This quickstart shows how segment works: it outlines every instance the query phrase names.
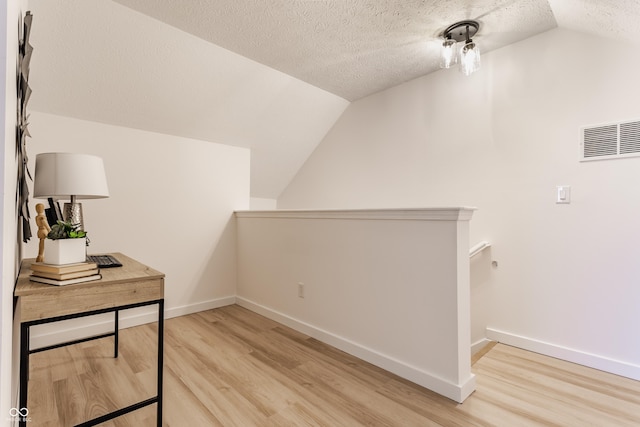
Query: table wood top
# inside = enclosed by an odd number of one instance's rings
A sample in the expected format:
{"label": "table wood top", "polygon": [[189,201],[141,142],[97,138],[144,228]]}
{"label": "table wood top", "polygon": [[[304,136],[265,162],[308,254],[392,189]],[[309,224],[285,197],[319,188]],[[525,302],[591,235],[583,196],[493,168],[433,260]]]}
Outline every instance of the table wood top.
{"label": "table wood top", "polygon": [[125,283],[140,280],[151,280],[165,278],[164,274],[133,259],[121,253],[109,253],[123,264],[123,267],[104,268],[100,269],[102,279],[94,281],[61,286],[47,284],[29,281],[29,277],[31,273],[31,264],[36,260],[33,258],[23,259],[14,293],[16,297],[25,296],[35,294],[57,293],[79,287],[87,288],[114,284]]}
{"label": "table wood top", "polygon": [[29,281],[33,259],[25,259],[22,264],[17,284],[14,293],[17,298],[17,308],[18,318],[21,323],[54,319],[61,316],[74,315],[93,312],[100,310],[108,310],[118,307],[156,301],[164,298],[164,274],[141,263],[121,253],[112,253],[123,265],[122,267],[106,268],[101,269],[102,279],[82,283],[59,286]]}

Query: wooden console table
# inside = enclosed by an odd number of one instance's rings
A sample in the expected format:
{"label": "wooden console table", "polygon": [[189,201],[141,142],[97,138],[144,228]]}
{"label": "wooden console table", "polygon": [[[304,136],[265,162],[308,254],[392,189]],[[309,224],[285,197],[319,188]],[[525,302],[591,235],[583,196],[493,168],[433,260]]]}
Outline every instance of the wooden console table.
{"label": "wooden console table", "polygon": [[[157,395],[153,397],[80,424],[78,426],[93,426],[152,404],[157,403],[157,427],[162,426],[163,344],[164,302],[164,274],[142,264],[120,253],[113,253],[112,255],[122,263],[122,267],[101,269],[102,279],[95,281],[63,286],[48,285],[29,281],[30,266],[34,259],[23,259],[14,295],[17,299],[17,310],[21,333],[20,340],[20,383],[19,408],[27,408],[27,397],[29,370],[29,354],[100,338],[114,336],[114,357],[118,357],[118,329],[119,311],[154,304],[158,304]],[[114,332],[31,350],[29,342],[29,335],[31,326],[105,313],[114,312]],[[21,417],[19,426],[26,426],[27,420]]]}

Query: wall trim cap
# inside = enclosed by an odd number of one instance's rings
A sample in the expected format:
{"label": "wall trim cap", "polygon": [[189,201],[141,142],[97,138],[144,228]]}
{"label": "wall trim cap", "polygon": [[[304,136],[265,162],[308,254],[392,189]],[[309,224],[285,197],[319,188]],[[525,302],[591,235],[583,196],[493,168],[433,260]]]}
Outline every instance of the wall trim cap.
{"label": "wall trim cap", "polygon": [[325,219],[370,220],[408,220],[431,221],[470,221],[476,208],[472,207],[436,207],[434,208],[404,208],[382,209],[330,209],[310,210],[302,209],[298,210],[294,209],[280,210],[267,210],[235,211],[236,218],[261,218],[284,219]]}

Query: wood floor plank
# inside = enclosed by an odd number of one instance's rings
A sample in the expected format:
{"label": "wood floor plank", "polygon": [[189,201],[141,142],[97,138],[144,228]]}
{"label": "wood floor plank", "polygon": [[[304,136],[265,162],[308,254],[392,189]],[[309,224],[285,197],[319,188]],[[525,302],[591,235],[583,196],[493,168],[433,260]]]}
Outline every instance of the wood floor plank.
{"label": "wood floor plank", "polygon": [[428,419],[437,425],[456,427],[461,427],[470,425],[477,426],[491,426],[492,424],[485,421],[481,416],[476,416],[474,411],[465,412],[460,410],[463,406],[451,400],[428,390],[420,386],[401,378],[397,378],[389,381],[377,391],[387,398],[421,415],[424,419]]}
{"label": "wood floor plank", "polygon": [[[598,371],[550,358],[531,357],[531,353],[501,345],[497,350],[491,352],[477,369],[482,379],[482,385],[489,387],[502,404],[509,402],[516,403],[520,411],[526,411],[526,416],[542,425],[566,425],[572,423],[587,425],[623,425],[638,426],[640,420],[638,396],[640,395],[640,389],[623,396],[615,397],[616,392],[610,393],[605,381],[592,379],[601,375]],[[623,378],[607,375],[608,380],[620,384],[629,383]]]}
{"label": "wood floor plank", "polygon": [[323,401],[329,403],[326,408],[337,407],[341,409],[363,425],[390,426],[396,424],[398,420],[403,420],[404,425],[418,425],[425,422],[424,418],[391,400],[387,399],[375,390],[370,388],[357,378],[349,376],[327,364],[313,361],[309,361],[297,370],[304,370],[316,393]]}
{"label": "wood floor plank", "polygon": [[194,396],[189,387],[169,368],[165,370],[164,383],[166,389],[163,419],[163,425],[169,427],[194,426],[210,426],[215,427],[224,425],[207,407],[202,401]]}
{"label": "wood floor plank", "polygon": [[[218,362],[227,356],[217,358],[215,350],[220,346],[205,347],[209,344],[196,340],[185,342],[183,346],[172,345],[174,340],[179,339],[169,335],[165,352],[166,368],[181,384],[184,389],[180,395],[176,396],[179,400],[184,399],[197,400],[221,425],[256,425],[262,419],[252,407],[251,402],[247,401],[241,393],[226,382],[222,376],[218,374],[219,370],[205,359]],[[167,387],[165,382],[165,396],[173,396],[175,391]],[[206,346],[201,350],[195,350],[199,347]]]}
{"label": "wood floor plank", "polygon": [[[477,389],[463,404],[459,404],[330,346],[236,305],[166,320],[165,325],[164,426],[222,426],[227,427],[274,426],[393,426],[450,427],[482,426],[640,426],[640,382],[631,380],[500,344],[489,345],[474,360],[472,370],[476,375]],[[29,407],[33,426],[55,427],[71,425],[156,394],[156,325],[145,325],[120,331],[120,356],[114,360],[112,337],[31,355]],[[107,422],[102,427],[155,426],[155,405]]]}
{"label": "wood floor plank", "polygon": [[345,425],[336,421],[336,424],[329,424],[325,414],[315,412],[311,406],[311,408],[300,403],[297,402],[292,404],[287,408],[279,413],[269,418],[265,426],[282,427],[315,426],[329,427],[333,425]]}

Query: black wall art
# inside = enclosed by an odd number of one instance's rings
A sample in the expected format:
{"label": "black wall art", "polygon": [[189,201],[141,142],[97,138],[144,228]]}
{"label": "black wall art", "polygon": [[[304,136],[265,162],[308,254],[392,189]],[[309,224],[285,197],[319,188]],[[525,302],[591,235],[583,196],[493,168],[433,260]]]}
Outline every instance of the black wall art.
{"label": "black wall art", "polygon": [[19,48],[17,78],[17,128],[16,132],[18,172],[17,185],[18,221],[22,221],[22,240],[26,243],[31,238],[32,234],[30,224],[30,214],[28,205],[29,199],[29,191],[27,183],[27,177],[32,180],[31,174],[28,169],[28,159],[26,147],[26,138],[30,136],[28,129],[28,117],[26,109],[31,93],[31,89],[28,84],[29,74],[29,66],[33,49],[29,42],[29,38],[32,21],[32,14],[28,11],[25,15],[23,22],[23,26],[22,37],[19,42]]}

